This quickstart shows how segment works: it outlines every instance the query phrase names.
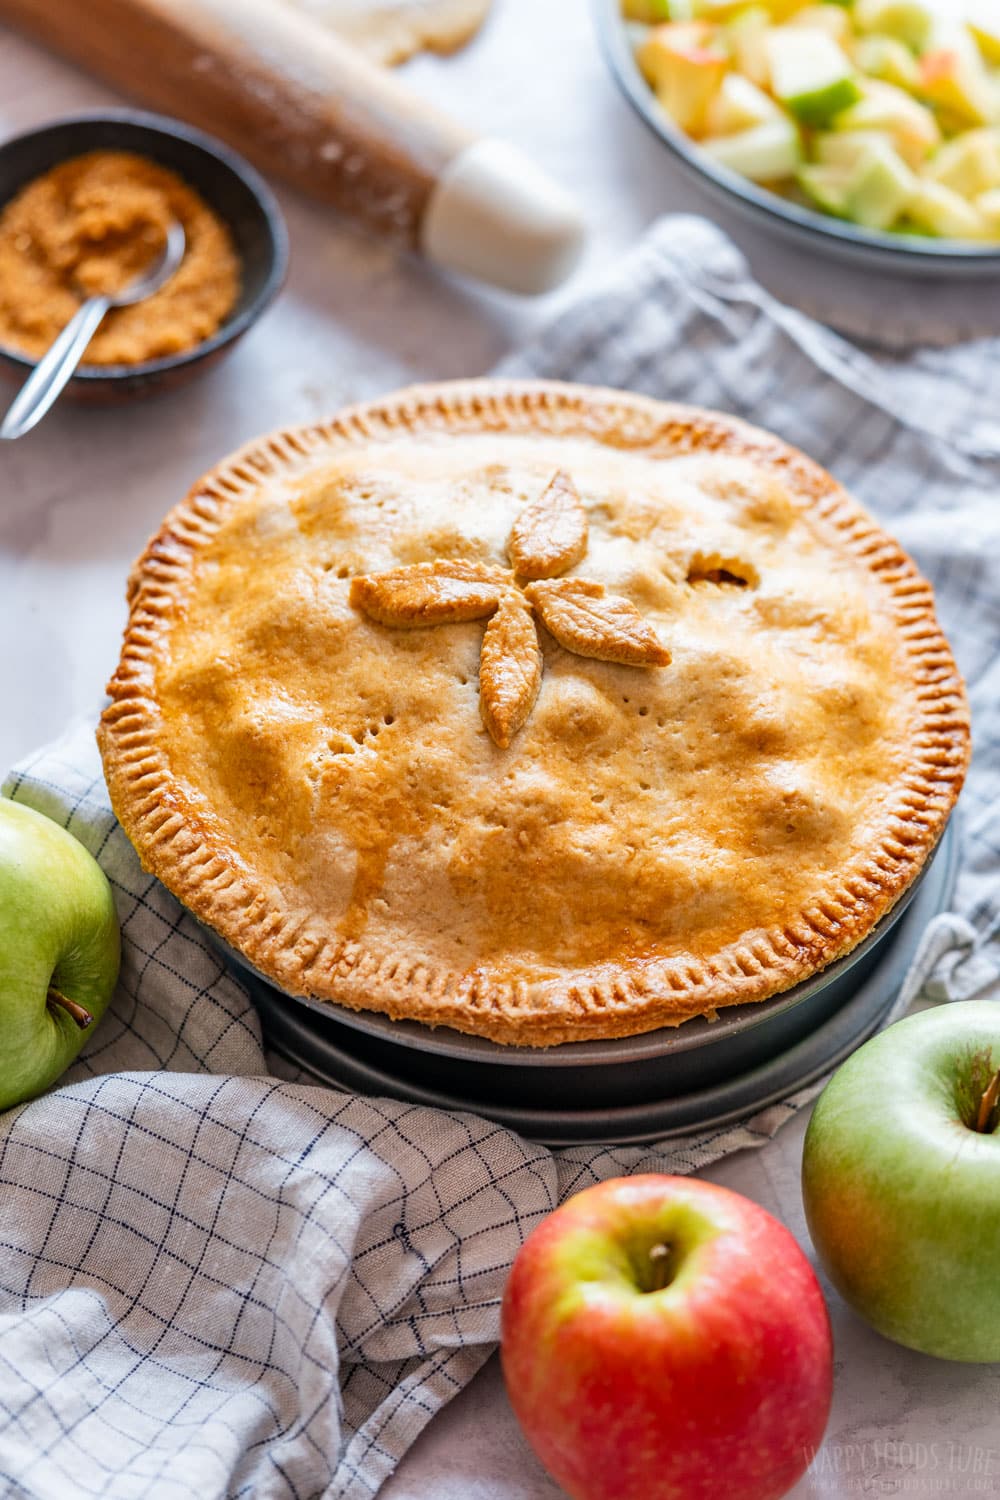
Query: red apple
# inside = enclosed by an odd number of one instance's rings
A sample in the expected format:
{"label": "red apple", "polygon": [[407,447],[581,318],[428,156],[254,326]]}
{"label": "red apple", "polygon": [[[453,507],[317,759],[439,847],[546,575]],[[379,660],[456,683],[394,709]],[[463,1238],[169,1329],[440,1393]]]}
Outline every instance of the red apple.
{"label": "red apple", "polygon": [[543,1465],[574,1500],[772,1500],[786,1494],[805,1470],[823,1436],[832,1397],[832,1352],[828,1314],[817,1280],[792,1235],[760,1206],[724,1188],[680,1176],[647,1175],[604,1182],[569,1199],[532,1232],[514,1262],[502,1307],[502,1362],[508,1393],[524,1433]]}

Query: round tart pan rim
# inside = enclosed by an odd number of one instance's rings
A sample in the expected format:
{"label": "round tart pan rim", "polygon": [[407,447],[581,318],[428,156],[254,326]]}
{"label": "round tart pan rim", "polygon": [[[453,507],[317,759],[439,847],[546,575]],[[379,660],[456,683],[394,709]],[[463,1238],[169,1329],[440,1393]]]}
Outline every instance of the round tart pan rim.
{"label": "round tart pan rim", "polygon": [[[953,818],[905,906],[902,900],[887,916],[874,943],[875,963],[857,989],[815,1028],[765,1062],[719,1078],[715,1083],[636,1104],[632,1102],[589,1109],[526,1107],[516,1101],[481,1100],[474,1092],[480,1067],[463,1062],[470,1095],[441,1090],[356,1059],[349,1050],[358,1041],[357,1028],[341,1027],[342,1013],[330,1020],[331,1005],[288,1007],[288,998],[240,964],[235,965],[258,1007],[268,1044],[323,1084],[364,1094],[397,1097],[411,1103],[484,1116],[541,1144],[564,1147],[583,1144],[638,1145],[731,1125],[789,1097],[825,1075],[872,1035],[897,996],[929,921],[949,906],[955,887],[959,860],[959,831]],[[342,1032],[342,1046],[323,1039],[317,1053],[310,1011],[322,1012],[329,1031]],[[280,1017],[288,1023],[287,1034],[276,1036],[269,1023]],[[412,1056],[416,1045],[411,1039],[398,1049],[401,1062]],[[529,1058],[534,1065],[552,1065],[552,1050]],[[571,1073],[549,1076],[550,1096]],[[656,1066],[656,1059],[634,1059],[638,1072]],[[626,1048],[643,1038],[623,1039],[614,1045]],[[576,1052],[605,1044],[582,1042]],[[587,1078],[590,1070],[577,1068],[578,1075]]]}
{"label": "round tart pan rim", "polygon": [[[457,1061],[546,1068],[558,1067],[605,1066],[627,1059],[653,1059],[668,1053],[690,1052],[738,1037],[780,1017],[825,991],[833,982],[846,976],[880,946],[912,906],[934,863],[956,864],[958,843],[957,820],[953,814],[937,845],[912,883],[866,937],[850,952],[799,984],[764,1001],[725,1007],[714,1021],[698,1016],[678,1025],[620,1038],[564,1043],[549,1047],[519,1047],[413,1020],[397,1020],[376,1011],[355,1011],[330,1001],[310,999],[283,991],[210,928],[203,929],[232,969],[290,1003],[307,1009],[319,1016],[383,1041]],[[952,869],[949,879],[953,887],[955,874]]]}

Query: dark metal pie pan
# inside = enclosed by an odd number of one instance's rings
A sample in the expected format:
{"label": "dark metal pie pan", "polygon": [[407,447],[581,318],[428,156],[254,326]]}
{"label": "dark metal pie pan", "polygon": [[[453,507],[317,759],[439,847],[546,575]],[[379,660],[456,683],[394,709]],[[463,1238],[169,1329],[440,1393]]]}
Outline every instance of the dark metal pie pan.
{"label": "dark metal pie pan", "polygon": [[696,1020],[633,1038],[571,1044],[545,1049],[507,1047],[445,1028],[434,1028],[285,995],[223,944],[226,959],[249,988],[271,1047],[322,1081],[362,1093],[387,1094],[426,1104],[483,1114],[548,1145],[588,1141],[641,1142],[689,1132],[737,1119],[789,1094],[837,1064],[872,1033],[896,997],[928,922],[950,904],[958,868],[958,836],[954,818],[920,877],[860,946],[817,976],[766,1002],[726,1009],[717,1021]]}

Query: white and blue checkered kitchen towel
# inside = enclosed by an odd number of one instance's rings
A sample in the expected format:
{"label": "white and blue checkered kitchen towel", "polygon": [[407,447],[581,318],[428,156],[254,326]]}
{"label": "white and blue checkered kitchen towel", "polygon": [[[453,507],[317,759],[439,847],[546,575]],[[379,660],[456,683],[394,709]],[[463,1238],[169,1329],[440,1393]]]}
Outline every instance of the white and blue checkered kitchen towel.
{"label": "white and blue checkered kitchen towel", "polygon": [[[728,1152],[765,1142],[804,1100],[772,1108],[744,1126],[651,1151],[575,1149],[554,1155],[482,1120],[307,1086],[269,1074],[254,1010],[192,921],[142,868],[111,814],[89,724],[14,770],[4,789],[62,822],[99,858],[114,886],[124,933],[124,970],[112,1008],[62,1088],[0,1118],[0,1479],[4,1496],[51,1500],[100,1495],[116,1500],[324,1497],[359,1500],[375,1493],[430,1417],[475,1373],[497,1338],[499,1300],[509,1264],[526,1233],[566,1192],[597,1177],[638,1168],[691,1172]],[[585,380],[726,409],[774,430],[827,465],[896,533],[936,584],[942,618],[971,686],[978,754],[964,801],[965,860],[954,914],[935,923],[901,1006],[928,980],[937,999],[969,997],[994,987],[1000,957],[1000,342],[894,357],[859,350],[762,294],[735,248],[704,222],[665,219],[628,260],[503,372]]]}

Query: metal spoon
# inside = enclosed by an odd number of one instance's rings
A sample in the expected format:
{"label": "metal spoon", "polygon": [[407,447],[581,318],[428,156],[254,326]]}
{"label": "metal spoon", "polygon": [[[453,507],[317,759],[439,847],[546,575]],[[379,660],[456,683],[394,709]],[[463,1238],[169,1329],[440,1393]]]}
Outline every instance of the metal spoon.
{"label": "metal spoon", "polygon": [[150,297],[162,287],[178,268],[185,251],[185,234],[182,226],[176,220],[170,224],[163,252],[155,265],[138,279],[116,293],[94,296],[83,303],[38,363],[13,401],[0,427],[0,439],[16,439],[30,431],[49,410],[75,371],[100,323],[110,309],[132,305]]}

